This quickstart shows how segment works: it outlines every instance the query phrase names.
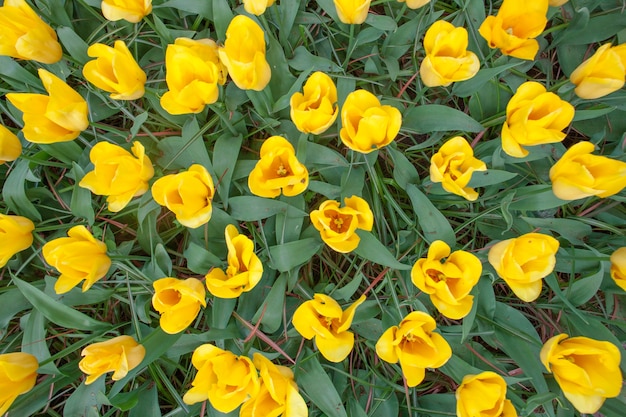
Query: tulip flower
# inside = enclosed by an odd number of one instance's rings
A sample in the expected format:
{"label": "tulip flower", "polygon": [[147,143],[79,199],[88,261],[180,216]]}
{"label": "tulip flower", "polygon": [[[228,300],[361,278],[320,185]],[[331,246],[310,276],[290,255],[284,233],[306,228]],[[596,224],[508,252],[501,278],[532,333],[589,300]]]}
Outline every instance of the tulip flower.
{"label": "tulip flower", "polygon": [[90,125],[87,117],[88,111],[86,101],[74,90],[63,81],[51,73],[41,68],[37,71],[44,87],[49,95],[26,93],[12,93],[6,94],[7,99],[23,113],[24,126],[23,131],[24,136],[29,142],[47,144],[69,141],[74,139]]}
{"label": "tulip flower", "polygon": [[583,141],[577,143],[568,149],[558,161],[551,168],[549,174],[552,185],[553,193],[559,198],[565,200],[574,200],[591,196],[597,196],[603,198],[619,193],[626,185],[626,162],[613,159],[604,156],[591,154],[595,146],[590,142]]}
{"label": "tulip flower", "polygon": [[103,15],[106,19],[112,21],[125,20],[132,23],[138,23],[146,16],[152,12],[152,0],[102,0],[101,7]]}
{"label": "tulip flower", "polygon": [[196,348],[192,356],[192,363],[198,372],[192,383],[192,388],[183,396],[183,401],[189,405],[204,401],[208,399],[213,407],[221,413],[229,413],[237,408],[245,401],[259,393],[260,385],[258,375],[253,363],[250,359],[244,356],[238,356],[229,351],[223,350],[211,344],[205,344]]}
{"label": "tulip flower", "polygon": [[506,108],[506,120],[503,125],[501,134],[503,150],[509,155],[517,158],[525,157],[528,153],[524,146],[530,146],[560,142],[567,136],[563,131],[573,120],[575,110],[573,106],[552,92],[547,92],[544,86],[538,82],[530,81],[522,84],[510,100]]}
{"label": "tulip flower", "polygon": [[568,2],[568,0],[549,0],[549,5],[553,7],[557,7],[562,5]]}
{"label": "tulip flower", "polygon": [[212,213],[212,200],[214,196],[214,184],[211,176],[203,165],[193,164],[188,170],[175,174],[167,175],[155,181],[152,187],[152,196],[158,204],[166,207],[176,215],[176,219],[184,226],[192,228],[197,228],[205,224],[210,220]]}
{"label": "tulip flower", "polygon": [[177,38],[174,44],[168,45],[166,52],[166,82],[169,90],[160,98],[161,105],[168,113],[176,115],[202,112],[207,104],[211,104],[217,101],[219,94],[219,86],[225,83],[227,70],[223,64],[219,61],[217,44],[212,39],[204,39],[194,40],[187,38]]}
{"label": "tulip flower", "polygon": [[31,7],[23,0],[5,0],[4,5],[0,7],[0,55],[8,56],[19,59],[32,60],[47,64],[57,63],[62,57],[62,50],[55,31],[39,17]]}
{"label": "tulip flower", "polygon": [[505,380],[499,375],[491,371],[487,371],[476,375],[466,375],[457,389],[455,394],[457,402],[456,405],[456,417],[517,417],[517,413],[510,400],[505,399],[507,388]]}
{"label": "tulip flower", "polygon": [[247,13],[259,16],[263,14],[267,8],[274,4],[275,0],[242,0],[243,2],[244,8]]}
{"label": "tulip flower", "polygon": [[294,93],[290,100],[290,113],[291,119],[296,126],[298,130],[304,133],[311,133],[318,135],[326,131],[335,121],[338,115],[339,111],[337,104],[337,90],[335,85],[330,77],[324,73],[317,71],[312,74],[308,79],[303,88],[303,93],[299,92]]}
{"label": "tulip flower", "polygon": [[230,23],[226,32],[226,39],[223,47],[219,49],[219,59],[225,65],[232,80],[240,89],[261,91],[267,86],[271,77],[271,69],[266,59],[265,35],[260,26],[252,19],[244,15],[236,15]]}
{"label": "tulip flower", "polygon": [[335,251],[343,253],[347,253],[352,251],[357,248],[361,238],[356,233],[357,228],[371,232],[373,225],[373,214],[367,202],[363,199],[357,196],[353,196],[344,200],[345,204],[344,207],[340,207],[340,202],[333,200],[328,200],[323,202],[318,209],[311,212],[310,215],[312,225],[319,231],[323,241]]}
{"label": "tulip flower", "polygon": [[619,287],[626,291],[626,247],[621,247],[613,252],[610,257],[611,266],[610,269],[610,276]]}
{"label": "tulip flower", "polygon": [[57,238],[45,244],[42,249],[43,256],[46,262],[58,270],[61,274],[54,286],[56,294],[63,294],[68,292],[83,280],[82,291],[86,291],[96,282],[105,276],[111,265],[111,259],[107,256],[105,243],[97,240],[84,226],[80,225],[71,228],[68,232],[68,237]]}
{"label": "tulip flower", "polygon": [[487,42],[490,48],[499,48],[503,54],[526,60],[534,60],[539,49],[539,45],[535,38],[542,33],[547,23],[548,0],[535,0],[528,2],[524,2],[517,0],[504,0],[496,16],[488,16],[479,28],[479,33]]}
{"label": "tulip flower", "polygon": [[160,325],[164,332],[171,334],[175,334],[184,330],[195,320],[200,310],[200,306],[206,307],[205,292],[203,284],[200,280],[193,278],[188,278],[184,280],[168,277],[153,282],[155,293],[152,298],[152,304],[154,308],[160,315]]}
{"label": "tulip flower", "polygon": [[437,368],[444,365],[452,355],[452,351],[446,340],[440,335],[434,332],[436,325],[435,320],[425,312],[416,311],[409,314],[400,322],[399,326],[392,326],[384,332],[375,345],[376,352],[381,360],[391,363],[399,362],[408,387],[414,387],[421,383],[425,377],[425,368]]}
{"label": "tulip flower", "polygon": [[115,100],[133,100],[142,97],[145,91],[144,86],[147,78],[145,73],[138,64],[123,41],[116,40],[113,47],[98,43],[90,46],[87,51],[88,55],[97,59],[86,62],[83,68],[83,75],[85,79],[99,88],[110,93],[110,97]]}
{"label": "tulip flower", "polygon": [[344,145],[357,152],[368,153],[388,145],[393,141],[399,132],[402,122],[402,116],[399,110],[389,105],[381,105],[376,96],[365,90],[360,89],[349,93],[341,109],[342,127],[340,131],[340,137]]}
{"label": "tulip flower", "polygon": [[31,390],[34,386],[36,382],[39,365],[36,357],[31,354],[22,352],[0,354],[0,383],[2,387],[0,394],[0,415],[4,415],[18,396]]}
{"label": "tulip flower", "polygon": [[148,182],[154,175],[154,171],[151,161],[145,153],[145,149],[140,142],[135,141],[131,149],[133,155],[121,147],[107,142],[99,142],[90,150],[90,159],[94,166],[94,170],[87,173],[79,183],[80,187],[87,188],[96,195],[107,195],[108,209],[112,212],[117,212],[123,209],[130,201],[134,197],[142,195],[149,189]]}
{"label": "tulip flower", "polygon": [[575,91],[576,95],[584,99],[596,99],[605,96],[618,90],[624,86],[626,77],[626,44],[614,46],[608,43],[601,46],[590,58],[586,60],[575,69],[570,76],[570,81],[576,86]]}
{"label": "tulip flower", "polygon": [[414,265],[411,272],[411,277],[413,284],[425,293],[430,295],[430,299],[442,315],[454,319],[461,319],[469,313],[473,304],[473,296],[469,294],[473,287],[477,284],[482,272],[482,264],[476,256],[468,252],[459,250],[452,253],[449,246],[441,240],[436,240],[430,246],[427,257],[419,259]]}
{"label": "tulip flower", "polygon": [[122,335],[103,342],[94,343],[87,346],[82,350],[81,355],[83,357],[79,363],[80,370],[87,375],[85,382],[86,385],[93,383],[101,376],[109,372],[114,372],[112,376],[112,380],[116,381],[125,377],[129,371],[133,369],[139,365],[145,356],[145,348],[132,337],[126,335]]}
{"label": "tulip flower", "polygon": [[243,403],[239,413],[239,417],[266,417],[270,416],[297,417],[308,417],[308,410],[304,400],[298,391],[298,387],[294,380],[293,372],[285,366],[275,365],[259,353],[254,353],[253,358],[253,362],[255,366],[259,371],[260,377],[260,389],[257,395]]}
{"label": "tulip flower", "polygon": [[400,2],[406,2],[406,5],[411,9],[417,9],[422,7],[431,2],[429,1],[431,0],[397,0]]}
{"label": "tulip flower", "polygon": [[18,137],[12,132],[4,126],[0,124],[0,164],[10,161],[14,161],[21,155],[22,151],[22,146],[20,141]]}
{"label": "tulip flower", "polygon": [[0,242],[3,242],[0,246],[0,268],[4,267],[8,262],[11,257],[21,251],[26,249],[32,245],[34,237],[32,233],[35,227],[32,221],[25,217],[14,215],[6,215],[0,213]]}
{"label": "tulip flower", "polygon": [[493,266],[497,273],[509,286],[517,297],[526,302],[534,301],[540,294],[542,287],[542,279],[552,272],[556,263],[555,255],[559,248],[559,242],[553,237],[537,233],[527,233],[519,237],[501,241],[492,246],[488,254],[488,261]]}
{"label": "tulip flower", "polygon": [[623,380],[620,365],[621,356],[618,348],[610,342],[600,341],[585,337],[570,337],[566,334],[559,334],[549,339],[542,348],[540,354],[541,361],[548,371],[552,373],[565,396],[580,413],[593,414],[597,412],[603,404],[606,398],[612,398],[618,396],[622,388]]}
{"label": "tulip flower", "polygon": [[218,268],[213,268],[206,276],[206,285],[210,293],[217,297],[224,298],[235,298],[240,296],[243,292],[247,292],[251,290],[257,285],[261,278],[263,273],[263,265],[257,256],[254,252],[254,245],[253,241],[244,235],[238,233],[237,228],[233,225],[228,225],[225,230],[225,237],[228,250],[228,268],[224,271]]}
{"label": "tulip flower", "polygon": [[334,299],[324,294],[315,294],[313,300],[306,301],[299,306],[294,313],[292,321],[294,327],[303,338],[310,340],[315,337],[315,342],[322,356],[329,361],[337,363],[343,361],[353,349],[354,343],[354,334],[349,331],[356,309],[366,299],[363,295],[344,311]]}
{"label": "tulip flower", "polygon": [[299,162],[296,156],[294,147],[285,139],[279,136],[273,136],[265,140],[260,150],[260,159],[249,175],[248,180],[248,185],[252,194],[262,197],[273,198],[278,196],[282,193],[286,196],[295,196],[305,191],[308,186],[309,181],[308,170],[303,164]]}
{"label": "tulip flower", "polygon": [[471,179],[473,172],[478,171],[483,171],[487,169],[485,163],[474,157],[473,149],[465,139],[459,136],[450,139],[442,145],[439,151],[431,157],[430,174],[431,181],[436,183],[441,182],[444,189],[449,192],[463,197],[472,202],[478,198],[478,193],[472,188],[467,186]]}
{"label": "tulip flower", "polygon": [[426,32],[424,40],[425,57],[420,66],[420,76],[424,84],[429,87],[442,86],[447,86],[454,82],[467,80],[475,76],[481,66],[476,54],[467,50],[468,44],[468,31],[462,27],[456,27],[444,20],[439,20],[432,24]]}
{"label": "tulip flower", "polygon": [[370,6],[371,0],[333,0],[335,5],[338,16],[341,22],[345,24],[362,24],[366,19]]}

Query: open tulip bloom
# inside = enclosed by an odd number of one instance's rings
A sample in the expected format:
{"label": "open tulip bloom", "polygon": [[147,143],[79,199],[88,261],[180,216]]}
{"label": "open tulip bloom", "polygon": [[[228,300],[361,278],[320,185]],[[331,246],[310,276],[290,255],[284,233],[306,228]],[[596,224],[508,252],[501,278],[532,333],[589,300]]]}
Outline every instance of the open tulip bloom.
{"label": "open tulip bloom", "polygon": [[621,247],[613,252],[610,257],[611,266],[610,269],[610,276],[614,281],[622,290],[626,291],[626,247]]}
{"label": "open tulip bloom", "polygon": [[304,133],[310,133],[318,135],[326,131],[335,121],[339,113],[337,102],[337,89],[331,78],[323,72],[316,71],[307,80],[303,88],[303,93],[299,92],[294,93],[290,100],[290,113],[291,119],[299,130]]}
{"label": "open tulip bloom", "polygon": [[87,376],[84,384],[88,385],[94,382],[101,376],[109,372],[113,372],[112,378],[115,382],[125,377],[129,371],[133,369],[139,365],[145,356],[145,348],[132,337],[126,335],[122,335],[103,342],[93,343],[85,347],[81,353],[82,359],[79,363],[79,367]]}
{"label": "open tulip bloom", "polygon": [[153,283],[155,292],[152,298],[152,304],[154,308],[160,315],[160,326],[167,334],[176,334],[186,329],[196,318],[200,311],[200,307],[206,307],[205,291],[204,286],[201,281],[195,278],[188,278],[184,280],[170,277],[166,277],[158,280]]}
{"label": "open tulip bloom", "polygon": [[5,415],[6,412],[18,396],[31,390],[35,385],[37,378],[37,371],[39,367],[37,358],[31,354],[23,352],[8,353],[0,354],[0,386],[2,389],[0,392],[0,415]]}
{"label": "open tulip bloom", "polygon": [[152,0],[103,0],[101,4],[102,12],[105,18],[111,21],[125,20],[132,23],[138,23],[146,16],[152,12]]}
{"label": "open tulip bloom", "polygon": [[457,417],[517,417],[517,413],[510,400],[506,399],[507,386],[505,380],[499,375],[491,371],[487,371],[476,375],[466,375],[457,389],[455,394],[457,402],[456,407],[456,411]]}
{"label": "open tulip bloom", "polygon": [[626,44],[622,44],[615,46],[608,43],[603,45],[589,58],[582,63],[574,70],[570,76],[570,81],[576,86],[575,91],[576,95],[584,99],[596,99],[607,95],[619,90],[624,86],[626,78]]}
{"label": "open tulip bloom", "polygon": [[34,238],[32,233],[35,228],[34,223],[26,217],[13,215],[0,214],[0,240],[2,243],[0,246],[0,268],[4,267],[14,255],[31,246]]}
{"label": "open tulip bloom", "polygon": [[22,153],[22,146],[20,141],[18,137],[12,132],[4,126],[0,124],[0,164],[3,164],[4,162],[16,160]]}

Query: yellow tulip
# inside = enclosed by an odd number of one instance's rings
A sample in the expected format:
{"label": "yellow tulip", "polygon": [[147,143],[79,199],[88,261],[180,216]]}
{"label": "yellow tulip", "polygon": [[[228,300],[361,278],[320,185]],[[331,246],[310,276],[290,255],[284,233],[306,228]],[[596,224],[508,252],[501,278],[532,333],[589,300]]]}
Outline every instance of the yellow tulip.
{"label": "yellow tulip", "polygon": [[239,413],[239,417],[266,417],[270,416],[297,417],[308,417],[308,410],[304,400],[298,391],[298,387],[294,380],[293,372],[285,366],[275,365],[259,353],[254,353],[253,358],[253,362],[255,366],[259,371],[260,377],[260,389],[257,395],[243,403]]}
{"label": "yellow tulip", "polygon": [[556,380],[566,397],[580,413],[593,414],[597,412],[603,404],[606,398],[612,398],[619,395],[622,387],[623,381],[620,365],[621,356],[618,348],[610,342],[600,341],[585,337],[570,337],[566,334],[559,334],[549,339],[544,345],[540,353],[541,361],[549,372],[553,373]]}
{"label": "yellow tulip", "polygon": [[129,371],[133,369],[139,365],[145,356],[145,348],[132,337],[125,335],[121,335],[103,342],[94,343],[87,346],[82,350],[81,355],[83,357],[79,363],[79,367],[87,376],[85,384],[88,385],[94,382],[101,376],[109,372],[114,372],[112,378],[115,382],[125,377]]}
{"label": "yellow tulip", "polygon": [[601,46],[590,58],[586,60],[575,69],[570,76],[570,81],[576,85],[575,91],[576,95],[584,99],[594,99],[602,97],[614,92],[620,89],[624,86],[626,77],[626,44],[614,46],[608,43]]}
{"label": "yellow tulip", "polygon": [[330,77],[324,73],[317,71],[312,74],[308,79],[303,88],[303,93],[299,92],[294,93],[290,100],[290,113],[291,119],[299,131],[318,135],[326,131],[335,121],[338,115],[339,111],[337,104],[337,90],[335,85]]}
{"label": "yellow tulip", "polygon": [[196,348],[192,356],[192,364],[199,371],[192,382],[192,388],[184,395],[183,400],[186,404],[193,404],[208,400],[215,409],[223,413],[229,413],[239,407],[243,402],[256,395],[259,391],[260,385],[257,372],[251,360],[244,356],[238,356],[229,351],[223,350],[211,344],[205,344]]}
{"label": "yellow tulip", "polygon": [[476,375],[466,375],[457,389],[455,394],[457,402],[456,405],[456,413],[457,417],[517,417],[517,413],[510,400],[505,399],[507,388],[506,382],[501,376],[489,371],[486,371]]}
{"label": "yellow tulip", "polygon": [[549,0],[549,5],[553,7],[557,7],[562,5],[568,2],[568,0]]}
{"label": "yellow tulip", "polygon": [[547,91],[543,85],[537,82],[530,81],[522,84],[510,100],[506,108],[506,120],[503,125],[501,134],[503,151],[511,156],[520,158],[529,154],[524,146],[530,146],[560,142],[567,136],[563,131],[573,119],[575,110],[571,104],[561,99],[555,94]]}
{"label": "yellow tulip", "polygon": [[261,278],[263,273],[263,265],[254,251],[254,245],[253,241],[244,235],[240,234],[234,225],[228,225],[225,230],[225,237],[228,250],[228,268],[224,271],[218,268],[213,268],[206,276],[206,285],[210,293],[217,297],[224,298],[235,298],[240,296],[243,292],[247,292],[251,290],[257,285]]}
{"label": "yellow tulip", "polygon": [[409,8],[413,9],[417,9],[422,7],[430,3],[430,0],[397,0],[400,2],[406,2],[406,4]]}
{"label": "yellow tulip", "polygon": [[160,325],[164,332],[171,334],[176,334],[186,329],[196,318],[200,310],[200,306],[206,307],[205,292],[204,287],[201,281],[195,278],[188,278],[184,280],[168,277],[152,282],[155,292],[152,298],[152,304],[154,308],[160,315]]}
{"label": "yellow tulip", "polygon": [[21,154],[22,150],[22,146],[20,141],[18,137],[12,132],[4,126],[0,124],[0,164],[5,162],[12,161],[16,160]]}
{"label": "yellow tulip", "polygon": [[232,80],[240,89],[261,91],[267,86],[271,77],[271,69],[266,59],[265,35],[260,26],[252,19],[243,15],[237,15],[230,23],[226,32],[226,39],[223,47],[219,49],[219,59],[225,65]]}
{"label": "yellow tulip", "polygon": [[443,144],[438,152],[431,157],[430,174],[431,181],[437,183],[441,182],[444,189],[449,192],[463,197],[472,202],[478,198],[478,194],[473,188],[466,186],[470,181],[474,171],[483,171],[487,169],[485,163],[474,157],[473,150],[468,142],[463,138],[458,136],[448,140]]}
{"label": "yellow tulip", "polygon": [[132,23],[138,23],[146,16],[152,12],[152,0],[102,0],[101,7],[103,15],[106,19],[112,21],[125,20]]}
{"label": "yellow tulip", "polygon": [[86,62],[83,68],[83,75],[85,79],[99,88],[110,93],[110,97],[115,100],[133,100],[142,97],[145,91],[144,86],[147,78],[145,73],[138,64],[123,41],[117,40],[112,47],[99,43],[90,46],[87,51],[88,55],[97,59]]}
{"label": "yellow tulip", "polygon": [[247,13],[252,14],[258,16],[263,14],[267,8],[274,4],[275,0],[242,0],[243,2],[244,8]]}
{"label": "yellow tulip", "polygon": [[14,215],[6,215],[0,213],[0,240],[2,243],[0,246],[0,268],[4,267],[12,256],[23,250],[31,246],[34,238],[32,233],[35,227],[32,221],[25,217]]}
{"label": "yellow tulip", "polygon": [[559,242],[553,237],[537,233],[527,233],[519,237],[501,241],[492,246],[488,254],[488,261],[493,266],[497,273],[509,286],[517,297],[526,302],[534,301],[540,294],[542,287],[542,279],[552,272],[556,263],[555,256],[559,248]]}
{"label": "yellow tulip", "polygon": [[425,377],[425,369],[442,367],[450,358],[453,352],[446,340],[440,335],[434,332],[436,325],[435,320],[425,312],[416,311],[409,314],[400,322],[399,326],[392,326],[384,332],[375,345],[377,355],[384,361],[391,363],[399,362],[408,387],[414,387],[421,383]]}
{"label": "yellow tulip", "polygon": [[318,349],[324,358],[335,363],[343,361],[353,349],[354,343],[354,334],[349,331],[356,309],[366,299],[363,295],[344,311],[334,299],[324,294],[315,294],[313,299],[303,303],[295,310],[292,321],[294,328],[306,339],[310,340],[314,338]]}
{"label": "yellow tulip", "polygon": [[155,181],[152,187],[152,196],[158,204],[166,207],[176,215],[176,219],[184,226],[192,228],[198,228],[210,220],[212,213],[212,200],[214,196],[214,184],[211,176],[203,165],[193,164],[188,170],[175,174],[167,175]]}
{"label": "yellow tulip", "polygon": [[460,319],[466,316],[471,310],[473,303],[473,296],[469,294],[473,287],[477,284],[482,272],[482,264],[476,256],[468,252],[459,250],[452,253],[449,246],[443,241],[435,240],[429,248],[427,258],[421,258],[414,265],[411,272],[411,277],[413,284],[425,293],[430,295],[431,300],[440,313],[449,318]]}
{"label": "yellow tulip", "polygon": [[468,31],[462,27],[456,27],[444,20],[439,20],[432,24],[426,32],[424,40],[425,57],[420,66],[420,76],[424,84],[429,87],[442,86],[447,86],[454,82],[467,80],[475,76],[481,66],[476,54],[467,50],[468,44]]}
{"label": "yellow tulip", "polygon": [[357,152],[368,153],[388,145],[393,141],[399,132],[402,122],[402,116],[399,110],[389,105],[382,105],[375,95],[365,90],[360,89],[348,94],[341,110],[342,127],[340,131],[340,137],[344,145]]}
{"label": "yellow tulip", "polygon": [[366,20],[370,6],[371,0],[333,0],[335,5],[338,16],[341,22],[345,24],[361,24]]}
{"label": "yellow tulip", "polygon": [[598,155],[591,154],[595,146],[590,142],[582,141],[569,148],[565,153],[551,168],[549,174],[554,194],[559,198],[565,200],[574,200],[591,196],[597,196],[603,198],[619,193],[626,185],[626,162],[621,161]]}
{"label": "yellow tulip", "polygon": [[626,247],[621,247],[613,252],[610,257],[611,266],[610,269],[610,276],[619,287],[626,291]]}
{"label": "yellow tulip", "polygon": [[260,159],[249,175],[248,180],[248,185],[252,194],[262,197],[273,198],[278,196],[282,193],[286,196],[295,196],[305,191],[308,186],[309,182],[308,170],[303,164],[299,162],[295,154],[295,149],[285,138],[278,136],[273,136],[265,140],[260,150]]}
{"label": "yellow tulip", "polygon": [[51,27],[42,20],[24,0],[5,0],[4,5],[0,7],[0,26],[2,33],[0,37],[0,55],[21,59],[38,61],[47,64],[57,63],[62,57],[62,50],[55,32]]}
{"label": "yellow tulip", "polygon": [[177,38],[174,44],[168,45],[166,52],[166,82],[169,90],[162,96],[160,101],[163,108],[168,112],[175,115],[201,112],[207,104],[211,104],[217,101],[219,94],[219,86],[225,83],[227,70],[223,64],[219,61],[217,44],[212,39],[204,39],[194,40],[187,38]]}
{"label": "yellow tulip", "polygon": [[66,293],[84,280],[82,287],[83,292],[87,291],[93,284],[105,276],[111,265],[111,259],[107,256],[105,243],[97,240],[84,226],[80,225],[71,228],[68,232],[68,237],[57,238],[45,244],[42,249],[43,256],[46,262],[58,270],[61,274],[54,286],[56,294]]}
{"label": "yellow tulip", "polygon": [[151,161],[145,153],[145,149],[140,142],[135,141],[131,149],[133,155],[121,147],[107,142],[99,142],[90,150],[90,159],[94,166],[94,170],[87,173],[79,183],[80,187],[87,188],[96,195],[107,195],[108,209],[112,212],[117,212],[123,209],[130,201],[134,197],[142,195],[149,189],[148,182],[154,175],[154,171]]}
{"label": "yellow tulip", "polygon": [[373,225],[373,214],[367,202],[363,199],[357,196],[353,196],[344,200],[345,204],[344,207],[340,207],[340,202],[333,200],[328,200],[323,202],[318,209],[311,212],[310,215],[312,225],[319,231],[323,241],[335,251],[343,253],[347,253],[357,248],[361,238],[356,233],[357,228],[371,232]]}
{"label": "yellow tulip", "polygon": [[521,59],[534,60],[539,48],[538,42],[534,39],[542,33],[547,23],[548,0],[535,0],[528,2],[516,0],[504,0],[496,16],[488,16],[479,29],[479,33],[487,42],[490,48],[499,48],[503,54],[512,56]]}
{"label": "yellow tulip", "polygon": [[22,352],[0,354],[0,385],[2,389],[0,392],[0,415],[4,415],[18,396],[29,391],[34,387],[37,377],[37,371],[39,367],[37,358],[31,354]]}

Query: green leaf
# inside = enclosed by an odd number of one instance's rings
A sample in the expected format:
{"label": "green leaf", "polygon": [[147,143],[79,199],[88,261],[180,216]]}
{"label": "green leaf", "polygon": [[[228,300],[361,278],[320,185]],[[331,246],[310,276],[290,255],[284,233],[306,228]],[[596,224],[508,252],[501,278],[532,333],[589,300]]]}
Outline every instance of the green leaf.
{"label": "green leaf", "polygon": [[456,237],[454,231],[446,218],[418,188],[412,184],[407,184],[406,191],[410,199],[419,224],[426,240],[430,243],[436,240],[442,240],[452,247],[456,244]]}
{"label": "green leaf", "polygon": [[598,268],[595,272],[586,274],[573,282],[565,292],[568,300],[575,306],[579,306],[590,300],[597,292],[600,288],[605,274],[605,269],[602,262],[598,262]]}
{"label": "green leaf", "polygon": [[299,210],[287,203],[282,201],[252,196],[238,196],[230,198],[229,202],[230,206],[230,216],[238,220],[245,221],[252,221],[261,220],[280,213],[286,214],[289,210],[290,215],[308,216],[306,212]]}
{"label": "green leaf", "polygon": [[218,40],[223,43],[225,40],[225,35],[227,28],[234,16],[228,1],[226,0],[212,0],[213,4],[213,21],[217,35]]}
{"label": "green leaf", "polygon": [[488,68],[482,69],[473,77],[469,80],[455,83],[452,89],[452,94],[461,97],[468,97],[478,91],[488,82],[501,73],[522,64],[524,62],[514,62],[493,68]]}
{"label": "green leaf", "polygon": [[408,270],[412,268],[412,266],[399,262],[391,253],[372,233],[357,228],[356,233],[361,239],[358,246],[353,252],[358,255],[368,260],[387,267],[402,270]]}
{"label": "green leaf", "polygon": [[76,60],[79,64],[83,65],[92,58],[87,55],[88,44],[70,27],[63,26],[56,29],[60,41],[73,59]]}
{"label": "green leaf", "polygon": [[332,381],[324,370],[319,362],[317,355],[311,355],[296,365],[295,378],[298,384],[315,405],[324,413],[329,417],[348,417],[342,401]]}
{"label": "green leaf", "polygon": [[243,140],[241,135],[234,137],[230,135],[221,135],[214,144],[213,157],[213,167],[218,180],[217,186],[219,195],[224,205],[224,209],[228,209],[228,199],[231,186],[231,182],[235,167]]}
{"label": "green leaf", "polygon": [[421,134],[440,131],[453,132],[451,131],[471,132],[476,133],[485,130],[483,126],[471,117],[459,110],[446,106],[435,104],[424,105],[411,107],[403,115],[403,119],[402,130]]}
{"label": "green leaf", "polygon": [[13,169],[5,180],[2,192],[2,198],[11,211],[19,215],[30,218],[31,220],[42,221],[41,215],[27,196],[25,191],[26,179],[29,174],[29,161],[25,159],[19,159],[15,164]]}
{"label": "green leaf", "polygon": [[38,77],[34,75],[8,56],[0,56],[0,68],[2,68],[2,80],[11,86],[14,91],[22,91],[26,90],[29,91],[36,90],[33,92],[43,92],[43,88],[41,86],[41,82]]}
{"label": "green leaf", "polygon": [[509,207],[510,210],[528,211],[538,211],[545,210],[566,205],[568,201],[560,199],[554,195],[551,185],[546,185],[540,184],[538,185],[531,185],[521,188],[517,188],[515,192],[515,196]]}
{"label": "green leaf", "polygon": [[295,51],[293,57],[288,62],[290,67],[298,71],[303,71],[307,70],[312,71],[320,71],[328,73],[338,72],[342,72],[342,68],[329,59],[312,55],[304,46],[299,46]]}
{"label": "green leaf", "polygon": [[312,256],[316,254],[323,244],[319,240],[312,238],[307,238],[296,241],[269,247],[270,259],[270,263],[271,267],[281,272],[287,272],[298,266],[303,264],[310,260]]}
{"label": "green leaf", "polygon": [[394,167],[393,176],[400,187],[404,189],[410,184],[418,184],[420,181],[419,175],[415,167],[407,158],[404,154],[393,146],[385,147],[392,158]]}
{"label": "green leaf", "polygon": [[392,17],[381,14],[368,13],[365,23],[369,24],[373,27],[382,31],[393,31],[397,29],[397,25],[395,20]]}
{"label": "green leaf", "polygon": [[472,176],[468,186],[473,188],[478,187],[483,187],[487,186],[501,183],[509,180],[517,176],[518,174],[506,171],[500,170],[494,170],[490,169],[486,171],[476,171],[472,173]]}
{"label": "green leaf", "polygon": [[174,136],[163,139],[159,143],[157,148],[163,153],[157,162],[165,169],[175,170],[182,169],[186,169],[193,164],[200,164],[211,171],[211,162],[203,140],[197,120],[191,117],[185,124],[182,129],[182,136]]}
{"label": "green leaf", "polygon": [[73,163],[72,175],[75,180],[73,188],[71,201],[70,204],[70,209],[75,216],[84,218],[90,226],[94,224],[95,220],[95,215],[92,203],[91,194],[90,190],[79,186],[78,184],[85,174],[81,167],[77,163]]}
{"label": "green leaf", "polygon": [[520,218],[532,226],[538,228],[543,228],[557,233],[562,236],[573,244],[580,245],[584,243],[583,241],[592,233],[592,229],[589,225],[574,219],[552,218],[540,218],[520,216]]}
{"label": "green leaf", "polygon": [[265,332],[271,334],[277,331],[282,324],[283,316],[283,308],[285,301],[287,278],[287,273],[281,273],[272,285],[269,293],[256,313],[252,321],[256,323],[261,316],[261,323]]}
{"label": "green leaf", "polygon": [[136,406],[130,410],[128,417],[158,417],[162,416],[158,399],[158,391],[156,385],[152,385],[149,389],[143,389],[139,391],[137,402]]}
{"label": "green leaf", "polygon": [[213,15],[212,11],[213,5],[212,1],[208,0],[200,1],[178,0],[170,0],[160,4],[155,4],[154,7],[155,9],[164,8],[171,8],[188,13],[197,14],[211,21],[213,20]]}
{"label": "green leaf", "polygon": [[[51,357],[49,349],[46,342],[46,330],[45,326],[46,322],[44,316],[38,310],[34,309],[28,314],[22,339],[22,352],[29,353],[35,356],[40,363],[46,361]],[[48,374],[59,375],[60,371],[56,367],[53,362],[49,362],[38,368],[38,374]]]}
{"label": "green leaf", "polygon": [[100,415],[99,410],[103,403],[101,399],[107,399],[103,395],[105,391],[104,383],[106,378],[103,376],[94,381],[92,384],[86,385],[84,382],[75,389],[65,403],[63,410],[63,417],[99,417]]}

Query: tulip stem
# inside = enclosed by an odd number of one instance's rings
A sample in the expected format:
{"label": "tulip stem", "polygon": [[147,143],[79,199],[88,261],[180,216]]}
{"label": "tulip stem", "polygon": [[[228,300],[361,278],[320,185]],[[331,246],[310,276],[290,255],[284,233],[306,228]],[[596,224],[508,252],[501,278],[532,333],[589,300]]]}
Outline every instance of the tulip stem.
{"label": "tulip stem", "polygon": [[349,39],[348,46],[346,50],[346,56],[342,66],[343,69],[346,70],[350,60],[352,53],[353,52],[355,48],[357,43],[355,40],[355,26],[357,25],[351,24],[349,26]]}

